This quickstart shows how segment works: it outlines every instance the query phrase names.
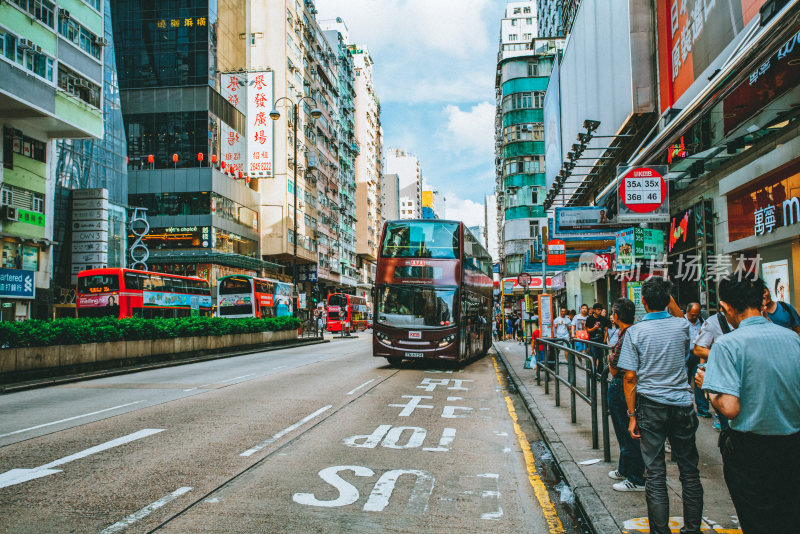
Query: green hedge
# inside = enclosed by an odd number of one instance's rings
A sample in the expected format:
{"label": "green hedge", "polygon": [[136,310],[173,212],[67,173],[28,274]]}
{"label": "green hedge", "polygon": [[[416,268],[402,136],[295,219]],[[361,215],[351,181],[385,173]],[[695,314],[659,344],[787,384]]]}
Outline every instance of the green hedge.
{"label": "green hedge", "polygon": [[200,336],[217,336],[268,331],[283,331],[298,329],[301,321],[293,317],[286,316],[266,319],[247,318],[231,319],[211,317],[191,317],[171,319],[153,319],[133,318],[118,320],[110,317],[98,318],[64,318],[51,321],[31,320],[20,322],[0,322],[0,347],[5,348],[108,342],[127,340],[146,340]]}

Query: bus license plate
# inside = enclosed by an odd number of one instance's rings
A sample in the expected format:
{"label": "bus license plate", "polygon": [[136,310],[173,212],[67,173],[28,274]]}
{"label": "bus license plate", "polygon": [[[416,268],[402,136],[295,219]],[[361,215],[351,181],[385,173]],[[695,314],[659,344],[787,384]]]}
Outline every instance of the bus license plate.
{"label": "bus license plate", "polygon": [[405,355],[406,357],[411,358],[420,358],[424,357],[424,354],[420,352],[406,352]]}

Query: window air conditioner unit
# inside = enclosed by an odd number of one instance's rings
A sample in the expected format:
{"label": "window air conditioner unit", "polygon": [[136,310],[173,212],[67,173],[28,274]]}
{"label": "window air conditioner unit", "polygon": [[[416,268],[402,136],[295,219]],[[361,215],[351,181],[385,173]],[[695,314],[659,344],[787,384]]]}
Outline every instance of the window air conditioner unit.
{"label": "window air conditioner unit", "polygon": [[101,46],[99,47],[104,47],[108,45],[108,41],[106,38],[102,37],[96,37],[94,41],[96,45]]}
{"label": "window air conditioner unit", "polygon": [[14,222],[19,221],[18,210],[17,208],[12,206],[4,205],[0,210],[0,217],[5,220]]}
{"label": "window air conditioner unit", "polygon": [[28,39],[20,39],[17,44],[18,49],[27,50],[33,49],[34,45],[32,41]]}

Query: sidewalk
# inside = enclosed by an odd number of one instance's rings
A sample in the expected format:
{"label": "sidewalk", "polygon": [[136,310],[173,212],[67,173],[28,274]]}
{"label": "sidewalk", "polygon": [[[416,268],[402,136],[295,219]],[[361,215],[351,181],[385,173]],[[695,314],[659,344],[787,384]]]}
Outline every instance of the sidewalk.
{"label": "sidewalk", "polygon": [[[577,399],[577,424],[570,422],[570,395],[566,386],[561,385],[561,407],[555,407],[554,386],[551,380],[549,396],[544,393],[544,372],[541,386],[536,386],[535,369],[524,369],[524,346],[516,342],[494,342],[494,347],[548,444],[568,484],[572,487],[580,505],[597,534],[649,532],[646,502],[644,492],[625,493],[614,491],[607,472],[616,469],[619,451],[613,429],[609,420],[612,463],[603,462],[602,413],[598,406],[599,449],[592,449],[590,406],[581,399]],[[704,492],[704,533],[742,534],[736,520],[736,514],[723,478],[722,462],[717,445],[718,432],[713,427],[713,420],[701,418],[696,438],[700,459],[700,474]],[[677,466],[667,455],[671,526],[674,532],[678,532],[682,522],[681,488]],[[584,373],[579,371],[578,385],[584,383]],[[600,460],[588,465],[580,465],[590,460]],[[566,378],[566,364],[561,373]]]}

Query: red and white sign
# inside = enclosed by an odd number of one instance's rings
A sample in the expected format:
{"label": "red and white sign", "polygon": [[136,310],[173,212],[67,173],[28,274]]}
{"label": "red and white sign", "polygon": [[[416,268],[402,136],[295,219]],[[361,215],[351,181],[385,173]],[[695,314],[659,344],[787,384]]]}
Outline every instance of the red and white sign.
{"label": "red and white sign", "polygon": [[[220,161],[226,163],[225,172],[237,173],[245,170],[245,135],[241,134],[228,125],[224,121],[220,121]],[[243,75],[235,73],[222,73],[220,79],[220,94],[242,114],[246,114],[246,103],[245,99],[246,89],[246,80]]]}
{"label": "red and white sign", "polygon": [[668,188],[664,176],[668,169],[664,166],[649,166],[627,168],[619,183],[620,208],[618,216],[619,221],[640,222],[669,222]]}
{"label": "red and white sign", "polygon": [[561,266],[566,265],[566,246],[564,240],[554,239],[547,242],[547,264],[551,266]]}
{"label": "red and white sign", "polygon": [[595,254],[594,259],[594,269],[600,271],[607,270],[611,269],[611,254]]}
{"label": "red and white sign", "polygon": [[520,273],[517,278],[517,283],[524,288],[527,288],[531,283],[531,275],[527,273]]}
{"label": "red and white sign", "polygon": [[273,105],[273,71],[268,72],[253,72],[247,74],[247,107],[246,111],[247,127],[247,163],[244,173],[253,178],[273,177],[273,150],[274,140],[273,121],[268,117]]}
{"label": "red and white sign", "polygon": [[422,337],[422,332],[420,331],[409,331],[409,339],[421,339]]}

